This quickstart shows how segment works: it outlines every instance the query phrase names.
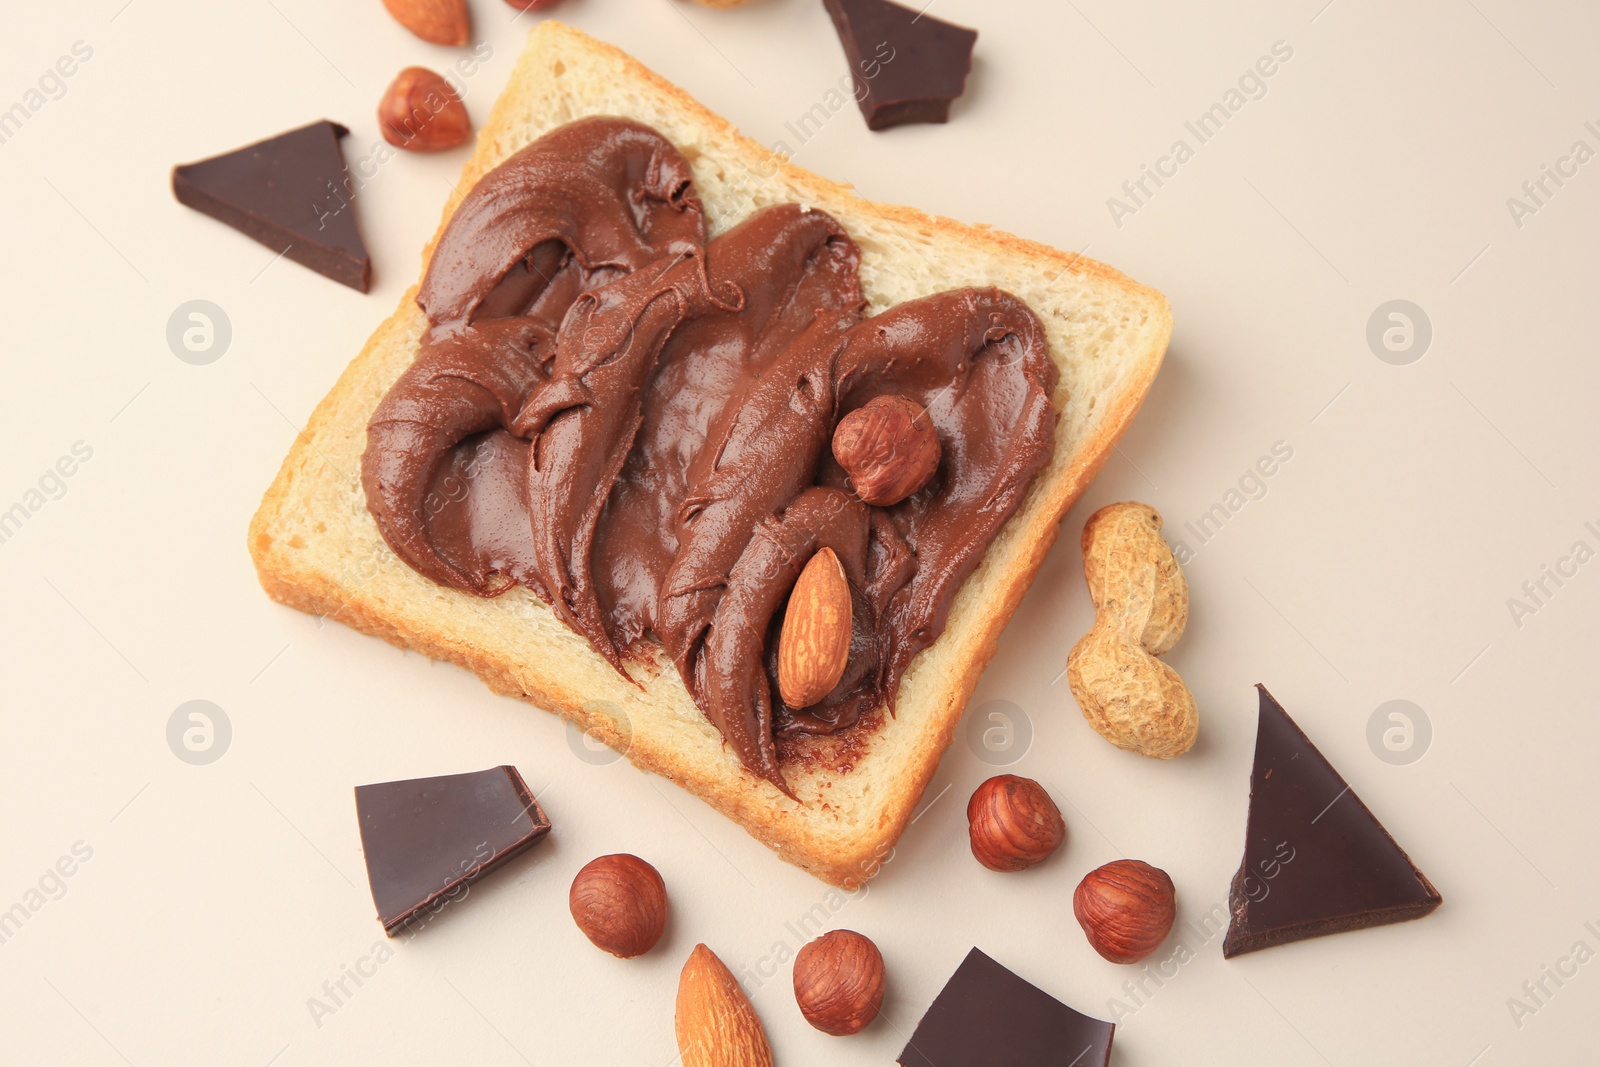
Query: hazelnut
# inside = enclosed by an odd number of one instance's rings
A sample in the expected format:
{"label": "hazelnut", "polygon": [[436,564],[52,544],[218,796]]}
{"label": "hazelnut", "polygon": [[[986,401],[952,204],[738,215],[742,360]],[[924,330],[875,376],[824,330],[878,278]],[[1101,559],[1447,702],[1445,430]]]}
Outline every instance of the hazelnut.
{"label": "hazelnut", "polygon": [[434,72],[422,67],[409,67],[400,72],[385,92],[379,105],[378,114],[382,135],[390,144],[409,151],[428,152],[448,149],[464,143],[471,136],[471,121],[463,103],[449,82]]}
{"label": "hazelnut", "polygon": [[1169,935],[1175,920],[1175,892],[1173,882],[1165,871],[1138,860],[1116,860],[1090,872],[1077,887],[1073,900],[1074,913],[1093,948],[1108,961],[1127,964],[1138,962],[1153,953]]}
{"label": "hazelnut", "polygon": [[535,11],[544,10],[555,6],[561,0],[505,0],[510,6],[525,11]]}
{"label": "hazelnut", "polygon": [[631,958],[648,952],[662,937],[667,915],[667,896],[662,878],[652,865],[633,855],[618,854],[599,857],[585,866],[574,879],[569,894],[569,906],[577,926],[596,946],[621,958]]}
{"label": "hazelnut", "polygon": [[857,496],[869,505],[886,506],[896,504],[923,488],[937,471],[943,450],[926,409],[912,400],[895,394],[876,397],[839,420],[832,441],[833,454],[845,471]]}
{"label": "hazelnut", "polygon": [[833,930],[801,947],[795,959],[793,977],[796,1000],[804,1017],[816,1029],[834,1036],[853,1035],[868,1026],[878,1015],[885,992],[885,968],[881,953],[870,938],[850,930]]}
{"label": "hazelnut", "polygon": [[1034,780],[1012,775],[1002,775],[988,779],[975,790],[966,809],[973,856],[988,869],[1003,872],[1020,871],[1043,861],[1060,846],[1065,836],[1065,824],[1057,806],[1043,787]]}

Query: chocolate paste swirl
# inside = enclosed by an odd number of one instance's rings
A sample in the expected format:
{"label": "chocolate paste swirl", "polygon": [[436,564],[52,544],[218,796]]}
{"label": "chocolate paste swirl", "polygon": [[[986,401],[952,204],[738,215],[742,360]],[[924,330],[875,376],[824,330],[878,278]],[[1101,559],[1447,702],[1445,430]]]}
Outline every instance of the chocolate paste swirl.
{"label": "chocolate paste swirl", "polygon": [[[1054,449],[1056,371],[1040,323],[1020,300],[998,290],[957,290],[908,302],[864,320],[857,246],[830,216],[791,204],[764,208],[709,242],[686,160],[653,130],[625,120],[594,117],[560,128],[501,163],[462,201],[435,250],[418,299],[430,322],[416,360],[390,390],[371,419],[362,475],[370,509],[389,545],[426,577],[484,597],[524,583],[623,672],[658,639],[703,711],[749,771],[787,792],[774,736],[840,731],[894,698],[909,663],[943,631],[953,599]],[[827,445],[840,417],[882,394],[904,395],[927,407],[944,449],[939,471],[925,488],[892,508],[870,507],[855,497]],[[834,691],[810,709],[787,708],[776,693],[775,643],[783,608],[802,566],[823,546],[837,553],[853,593],[850,662]]]}

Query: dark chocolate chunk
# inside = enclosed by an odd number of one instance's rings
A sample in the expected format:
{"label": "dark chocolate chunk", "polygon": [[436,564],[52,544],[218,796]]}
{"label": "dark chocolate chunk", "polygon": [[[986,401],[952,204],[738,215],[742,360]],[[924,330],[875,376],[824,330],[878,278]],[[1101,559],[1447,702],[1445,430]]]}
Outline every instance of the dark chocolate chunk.
{"label": "dark chocolate chunk", "polygon": [[1116,1025],[1081,1014],[1016,975],[975,947],[937,996],[896,1061],[906,1067],[1024,1067],[1106,1067]]}
{"label": "dark chocolate chunk", "polygon": [[350,182],[338,140],[349,132],[344,126],[324,120],[218,156],[173,168],[173,191],[179,202],[221,221],[283,255],[345,285],[366,292],[370,284],[370,260],[357,225]]}
{"label": "dark chocolate chunk", "polygon": [[467,885],[530,846],[550,831],[550,823],[514,767],[502,766],[478,772],[360,786],[354,790],[370,886],[380,919],[390,937],[407,924],[433,914],[465,894]]}
{"label": "dark chocolate chunk", "polygon": [[1420,918],[1437,908],[1443,899],[1343,779],[1264,688],[1260,686],[1259,720],[1244,857],[1230,887],[1231,922],[1223,944],[1225,958],[1301,939]]}
{"label": "dark chocolate chunk", "polygon": [[885,0],[824,0],[846,53],[855,86],[855,96],[870,129],[879,130],[915,122],[946,123],[951,102],[963,93],[971,67],[977,32]]}

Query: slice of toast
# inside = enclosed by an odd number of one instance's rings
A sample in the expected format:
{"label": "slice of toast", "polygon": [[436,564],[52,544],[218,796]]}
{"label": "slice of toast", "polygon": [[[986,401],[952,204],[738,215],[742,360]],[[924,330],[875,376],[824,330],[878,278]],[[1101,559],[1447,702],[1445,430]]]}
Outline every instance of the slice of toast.
{"label": "slice of toast", "polygon": [[416,354],[426,323],[412,288],[315,410],[250,525],[249,546],[266,592],[286,605],[330,617],[394,643],[474,670],[493,688],[566,716],[644,769],[671,778],[737,822],[784,857],[831,883],[853,888],[874,874],[912,815],[1002,630],[1055,537],[1061,518],[1099,470],[1147,393],[1165,352],[1172,324],[1166,299],[1104,265],[992,230],[864,200],[845,187],[788,164],[625,54],[555,21],[537,25],[444,211],[441,231],[462,195],[503,159],[559,125],[589,115],[627,116],[656,128],[688,158],[713,234],[770,203],[798,202],[827,211],[842,223],[862,248],[861,279],[872,314],[911,298],[962,286],[998,286],[1024,299],[1042,320],[1062,375],[1054,401],[1060,414],[1054,457],[957,595],[944,634],[915,660],[904,676],[894,716],[880,709],[841,734],[785,742],[783,771],[799,803],[747,772],[697,707],[663,656],[632,685],[525,588],[485,600],[432,582],[403,563],[386,545],[366,507],[360,475],[369,415]]}

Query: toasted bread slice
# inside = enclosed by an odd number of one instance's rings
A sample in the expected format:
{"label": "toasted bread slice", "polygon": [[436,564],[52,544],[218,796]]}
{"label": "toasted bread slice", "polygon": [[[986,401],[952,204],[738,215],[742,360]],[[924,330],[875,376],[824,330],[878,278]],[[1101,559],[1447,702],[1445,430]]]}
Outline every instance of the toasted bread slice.
{"label": "toasted bread slice", "polygon": [[525,588],[486,600],[431,582],[402,562],[385,543],[366,507],[360,476],[368,419],[393,382],[413,360],[427,323],[410,290],[313,413],[250,525],[249,546],[266,592],[288,606],[328,616],[399,645],[473,670],[493,688],[567,717],[644,769],[674,779],[786,858],[834,885],[855,886],[873,875],[914,812],[1004,626],[1057,534],[1060,519],[1097,473],[1144,398],[1163,357],[1172,325],[1165,298],[1096,262],[995,231],[863,200],[847,188],[786,163],[619,50],[551,20],[539,24],[482,132],[440,226],[483,173],[559,124],[590,115],[618,115],[647,123],[672,141],[689,161],[714,234],[770,203],[800,202],[832,213],[862,247],[861,279],[872,313],[914,297],[962,286],[999,286],[1026,300],[1043,322],[1062,375],[1054,401],[1061,414],[1054,457],[954,600],[946,631],[907,670],[892,717],[879,708],[856,728],[787,745],[783,771],[799,801],[748,773],[695,705],[664,656],[630,684]]}

